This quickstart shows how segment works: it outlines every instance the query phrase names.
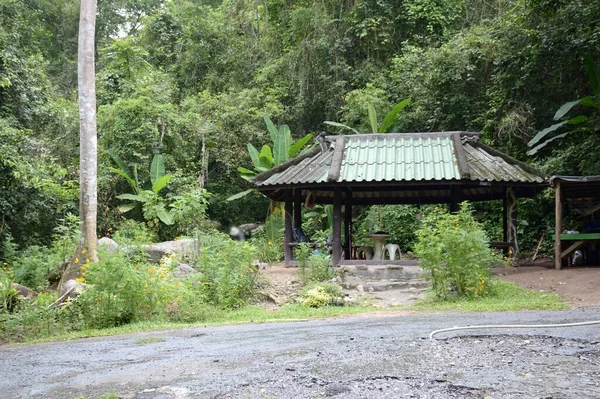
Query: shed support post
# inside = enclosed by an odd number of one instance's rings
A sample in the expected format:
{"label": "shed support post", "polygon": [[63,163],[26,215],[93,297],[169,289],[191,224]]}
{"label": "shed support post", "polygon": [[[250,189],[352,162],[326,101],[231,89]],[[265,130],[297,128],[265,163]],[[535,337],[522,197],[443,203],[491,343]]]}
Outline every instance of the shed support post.
{"label": "shed support post", "polygon": [[453,213],[458,212],[460,209],[460,204],[462,201],[462,189],[460,186],[456,186],[452,185],[450,191],[450,212]]}
{"label": "shed support post", "polygon": [[504,202],[505,203],[504,210],[504,217],[506,225],[506,241],[510,243],[512,251],[512,256],[516,257],[519,251],[517,236],[517,198],[512,188],[510,186],[506,191]]}
{"label": "shed support post", "polygon": [[302,190],[300,189],[295,189],[294,192],[294,220],[293,220],[295,229],[296,228],[301,228],[302,226]]}
{"label": "shed support post", "polygon": [[342,249],[341,242],[341,234],[342,214],[341,209],[342,205],[341,196],[341,190],[337,186],[334,190],[333,203],[333,229],[332,233],[333,237],[332,242],[332,262],[333,266],[338,266],[341,258],[341,253]]}
{"label": "shed support post", "polygon": [[352,259],[352,252],[351,254],[352,246],[352,192],[349,190],[345,192],[344,217],[344,232],[345,238],[344,249],[345,253],[344,259],[348,260]]}
{"label": "shed support post", "polygon": [[291,245],[293,239],[292,228],[292,215],[293,211],[292,190],[286,188],[284,196],[284,260],[286,266],[291,266],[293,259],[293,251]]}
{"label": "shed support post", "polygon": [[559,271],[562,267],[562,263],[561,254],[562,250],[561,245],[562,221],[562,206],[561,189],[561,185],[560,181],[556,181],[555,196],[555,248],[555,268]]}

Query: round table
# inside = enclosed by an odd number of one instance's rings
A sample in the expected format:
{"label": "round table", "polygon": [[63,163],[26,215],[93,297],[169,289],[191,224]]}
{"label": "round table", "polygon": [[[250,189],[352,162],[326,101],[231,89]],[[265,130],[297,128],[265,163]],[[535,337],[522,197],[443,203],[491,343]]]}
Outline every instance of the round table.
{"label": "round table", "polygon": [[368,236],[373,240],[374,247],[374,251],[373,260],[383,260],[383,254],[384,256],[383,247],[386,238],[389,237],[389,234],[383,233],[375,233],[377,234],[372,234]]}

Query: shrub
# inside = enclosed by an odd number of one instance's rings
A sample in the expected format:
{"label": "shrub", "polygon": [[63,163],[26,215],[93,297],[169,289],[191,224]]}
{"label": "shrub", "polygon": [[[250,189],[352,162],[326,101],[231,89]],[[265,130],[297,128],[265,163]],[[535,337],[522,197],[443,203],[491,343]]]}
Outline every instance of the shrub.
{"label": "shrub", "polygon": [[341,287],[336,284],[330,283],[315,283],[306,286],[302,292],[303,304],[310,307],[320,307],[337,304],[344,304],[342,299],[343,293]]}
{"label": "shrub", "polygon": [[310,281],[317,282],[323,282],[331,279],[334,275],[330,266],[330,257],[322,253],[314,253],[308,258],[308,263],[310,267],[308,278]]}
{"label": "shrub", "polygon": [[251,265],[255,252],[255,248],[247,242],[234,241],[224,234],[216,232],[198,235],[200,247],[194,261],[195,267],[201,274],[200,288],[204,302],[229,308],[242,306],[254,293],[257,270]]}
{"label": "shrub", "polygon": [[253,245],[255,249],[255,256],[260,262],[274,263],[283,259],[283,242],[279,240],[272,241],[267,238],[264,227],[261,227],[254,231],[250,240],[249,243]]}
{"label": "shrub", "polygon": [[176,279],[170,276],[168,267],[161,265],[148,264],[142,256],[118,251],[113,253],[101,252],[100,261],[83,266],[84,278],[88,287],[77,300],[77,306],[81,310],[86,327],[101,328],[115,326],[142,320],[148,320],[164,312],[167,304],[177,297],[177,291],[181,286]]}
{"label": "shrub", "polygon": [[151,244],[156,237],[152,231],[147,227],[145,223],[136,221],[131,219],[124,219],[120,224],[118,228],[114,233],[113,238],[119,245],[146,244]]}
{"label": "shrub", "polygon": [[484,296],[491,291],[489,269],[498,259],[490,248],[488,238],[483,230],[473,217],[468,203],[462,202],[460,211],[454,214],[448,213],[445,209],[437,208],[425,217],[422,227],[417,233],[418,240],[415,246],[416,253],[420,260],[422,268],[428,271],[436,297],[446,300],[450,295],[472,297]]}

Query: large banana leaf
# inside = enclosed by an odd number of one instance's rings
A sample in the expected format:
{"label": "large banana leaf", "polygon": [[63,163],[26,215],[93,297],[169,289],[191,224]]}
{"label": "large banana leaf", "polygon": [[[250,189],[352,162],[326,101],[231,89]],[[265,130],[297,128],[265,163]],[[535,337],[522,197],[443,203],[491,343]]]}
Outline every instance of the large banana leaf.
{"label": "large banana leaf", "polygon": [[232,201],[241,198],[254,191],[256,191],[253,189],[249,189],[233,195],[226,199],[228,201]]}
{"label": "large banana leaf", "polygon": [[131,179],[133,179],[133,176],[128,166],[116,153],[113,149],[109,149],[108,152],[111,157],[123,172]]}
{"label": "large banana leaf", "polygon": [[259,153],[257,149],[252,144],[248,143],[247,146],[248,151],[250,155],[252,162],[255,168],[260,166],[259,155]]}
{"label": "large banana leaf", "polygon": [[331,126],[340,128],[345,129],[351,130],[353,133],[358,134],[360,132],[353,128],[341,123],[330,121],[325,121],[322,123],[324,123]]}
{"label": "large banana leaf", "polygon": [[376,111],[373,105],[369,103],[368,106],[368,114],[371,127],[372,131],[372,133],[378,133],[378,124]]}
{"label": "large banana leaf", "polygon": [[125,204],[118,207],[118,209],[120,213],[124,213],[128,212],[138,206],[138,204],[136,203],[127,203],[129,204]]}
{"label": "large banana leaf", "polygon": [[108,170],[112,172],[117,174],[122,177],[126,180],[133,190],[135,193],[139,192],[139,187],[138,189],[137,183],[134,179],[128,176],[126,172],[120,169],[109,167]]}
{"label": "large banana leaf", "polygon": [[274,166],[274,160],[273,155],[271,149],[267,144],[263,145],[259,154],[259,158],[260,166],[269,169]]}
{"label": "large banana leaf", "polygon": [[263,118],[267,126],[267,128],[270,134],[273,143],[276,143],[277,139],[279,135],[279,131],[275,125],[268,116],[264,115]]}
{"label": "large banana leaf", "polygon": [[161,208],[156,210],[156,214],[159,219],[166,225],[170,225],[174,224],[174,219],[172,214],[165,209]]}
{"label": "large banana leaf", "polygon": [[164,158],[161,154],[156,154],[153,158],[150,171],[150,179],[152,184],[153,184],[160,179],[165,175],[165,171]]}
{"label": "large banana leaf", "polygon": [[554,120],[559,120],[572,109],[575,105],[580,104],[581,100],[576,100],[574,101],[568,102],[562,105],[556,112],[554,116]]}
{"label": "large banana leaf", "polygon": [[309,133],[301,139],[296,142],[292,145],[291,146],[288,153],[289,156],[292,157],[296,156],[303,147],[312,139],[313,135]]}
{"label": "large banana leaf", "polygon": [[584,58],[584,62],[588,76],[591,87],[596,97],[600,97],[600,70],[593,57],[588,53]]}
{"label": "large banana leaf", "polygon": [[408,98],[403,100],[399,103],[395,105],[392,109],[384,118],[379,128],[379,133],[389,133],[394,126],[397,120],[399,114],[404,108],[410,104],[411,100],[412,99]]}
{"label": "large banana leaf", "polygon": [[[531,147],[538,144],[541,140],[551,133],[555,131],[566,124],[567,124],[567,120],[562,122],[558,123],[544,129],[536,134],[533,139],[528,142],[528,146]],[[537,150],[533,152],[531,152],[535,149],[531,149],[533,150],[528,151],[528,154],[537,152]]]}
{"label": "large banana leaf", "polygon": [[289,126],[284,124],[280,126],[278,136],[275,142],[274,140],[273,158],[273,162],[274,166],[279,165],[287,161],[288,157],[289,150],[292,144],[291,132]]}
{"label": "large banana leaf", "polygon": [[140,202],[145,202],[146,199],[147,198],[141,195],[128,193],[125,193],[117,196],[116,197],[116,198],[126,200],[130,200]]}
{"label": "large banana leaf", "polygon": [[156,194],[157,194],[163,189],[164,189],[171,179],[171,175],[164,175],[164,176],[153,183],[152,187],[152,191]]}

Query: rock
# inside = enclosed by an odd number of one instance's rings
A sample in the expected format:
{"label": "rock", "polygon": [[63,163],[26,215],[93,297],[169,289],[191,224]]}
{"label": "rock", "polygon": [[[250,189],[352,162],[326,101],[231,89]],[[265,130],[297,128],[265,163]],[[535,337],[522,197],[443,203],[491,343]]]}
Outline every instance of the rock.
{"label": "rock", "polygon": [[183,240],[169,241],[142,246],[142,249],[148,253],[150,262],[158,264],[163,257],[168,255],[175,254],[184,256],[187,255],[191,255],[196,249],[198,244],[196,240],[192,239],[181,239]]}
{"label": "rock", "polygon": [[30,299],[34,297],[37,297],[37,293],[29,288],[25,286],[16,283],[12,283],[12,289],[13,287],[16,291],[16,295],[19,296],[23,297],[25,299]]}
{"label": "rock", "polygon": [[180,263],[174,271],[174,275],[179,278],[185,278],[194,273],[198,273],[199,272],[187,264],[183,263]]}
{"label": "rock", "polygon": [[364,288],[362,284],[360,284],[356,286],[356,289],[360,292],[364,292]]}
{"label": "rock", "polygon": [[81,294],[86,288],[86,284],[78,282],[72,279],[66,282],[63,286],[59,295],[59,299],[65,295],[60,302],[61,304],[65,300],[69,298],[75,298]]}
{"label": "rock", "polygon": [[119,246],[115,241],[108,237],[102,237],[102,238],[98,240],[98,247],[101,247],[105,249],[109,252],[114,252],[118,250]]}

